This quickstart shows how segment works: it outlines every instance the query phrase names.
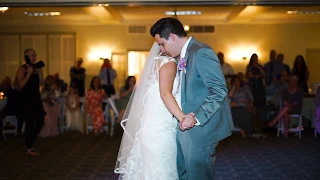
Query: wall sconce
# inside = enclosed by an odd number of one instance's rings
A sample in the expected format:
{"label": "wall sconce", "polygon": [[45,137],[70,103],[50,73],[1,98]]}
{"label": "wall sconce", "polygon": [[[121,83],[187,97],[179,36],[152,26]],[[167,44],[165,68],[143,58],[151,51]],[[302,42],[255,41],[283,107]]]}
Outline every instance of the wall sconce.
{"label": "wall sconce", "polygon": [[0,11],[3,13],[9,9],[8,7],[0,7]]}
{"label": "wall sconce", "polygon": [[237,47],[234,47],[230,48],[228,55],[228,59],[230,59],[232,61],[246,61],[250,59],[251,55],[255,53],[259,56],[260,52],[258,51],[256,47],[252,46],[241,46]]}
{"label": "wall sconce", "polygon": [[89,51],[88,58],[91,61],[97,61],[101,58],[105,59],[106,58],[111,59],[111,56],[112,54],[110,50],[102,49],[96,49],[92,50],[90,53]]}
{"label": "wall sconce", "polygon": [[184,28],[185,31],[189,31],[190,29],[191,28],[187,25],[185,25]]}
{"label": "wall sconce", "polygon": [[3,92],[0,92],[0,99],[4,99],[5,97]]}

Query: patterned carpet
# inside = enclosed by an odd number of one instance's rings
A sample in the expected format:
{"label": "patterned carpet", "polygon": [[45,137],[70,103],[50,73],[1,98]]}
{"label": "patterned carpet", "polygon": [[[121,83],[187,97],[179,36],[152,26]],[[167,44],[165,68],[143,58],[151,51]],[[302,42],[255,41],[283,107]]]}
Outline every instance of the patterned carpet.
{"label": "patterned carpet", "polygon": [[[0,142],[0,180],[114,180],[118,178],[113,172],[115,162],[119,145],[120,139],[111,139],[105,136],[84,136],[74,133],[68,133],[59,137],[44,139],[39,139],[36,144],[36,148],[42,153],[41,156],[35,157],[25,156],[23,152],[23,137],[13,137]],[[320,179],[320,138],[316,138],[309,136],[305,136],[300,139],[292,135],[287,140],[281,137],[276,138],[273,133],[266,139],[242,139],[237,133],[217,147],[217,160],[216,164],[217,180],[315,180]]]}

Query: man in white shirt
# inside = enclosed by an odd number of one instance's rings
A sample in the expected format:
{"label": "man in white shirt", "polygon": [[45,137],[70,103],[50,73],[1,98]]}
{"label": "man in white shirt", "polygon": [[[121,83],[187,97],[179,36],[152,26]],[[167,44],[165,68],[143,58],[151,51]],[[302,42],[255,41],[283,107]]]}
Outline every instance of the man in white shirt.
{"label": "man in white shirt", "polygon": [[117,76],[117,74],[115,70],[112,67],[109,59],[105,58],[107,59],[104,59],[104,63],[102,65],[99,73],[99,77],[101,81],[101,83],[105,92],[109,97],[116,94],[116,92],[114,86],[114,82]]}
{"label": "man in white shirt", "polygon": [[217,55],[220,61],[221,66],[223,74],[224,74],[227,84],[228,88],[229,89],[231,85],[231,80],[234,74],[234,71],[230,64],[226,63],[224,60],[224,54],[222,52],[218,52],[218,54]]}
{"label": "man in white shirt", "polygon": [[222,69],[222,71],[225,77],[226,76],[234,75],[234,71],[230,64],[226,63],[224,60],[224,54],[222,52],[218,52],[218,54],[217,55],[220,61]]}

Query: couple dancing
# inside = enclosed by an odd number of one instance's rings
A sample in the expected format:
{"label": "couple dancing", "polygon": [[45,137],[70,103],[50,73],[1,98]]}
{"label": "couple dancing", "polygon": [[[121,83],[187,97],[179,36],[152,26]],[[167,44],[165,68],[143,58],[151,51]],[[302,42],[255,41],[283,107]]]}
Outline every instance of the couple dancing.
{"label": "couple dancing", "polygon": [[[154,24],[150,31],[156,42],[152,47],[143,69],[140,80],[133,93],[122,121],[124,132],[118,156],[115,172],[120,174],[119,179],[126,180],[209,180],[215,179],[214,163],[215,159],[215,149],[219,141],[231,135],[233,125],[227,93],[227,88],[219,60],[212,49],[207,45],[197,41],[193,37],[188,37],[181,22],[174,18],[162,18]],[[161,56],[161,52],[167,54]]]}

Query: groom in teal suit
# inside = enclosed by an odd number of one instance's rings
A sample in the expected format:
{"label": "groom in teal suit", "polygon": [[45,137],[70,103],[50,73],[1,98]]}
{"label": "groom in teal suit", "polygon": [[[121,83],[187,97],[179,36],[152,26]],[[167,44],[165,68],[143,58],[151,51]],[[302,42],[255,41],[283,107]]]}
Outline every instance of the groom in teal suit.
{"label": "groom in teal suit", "polygon": [[215,180],[215,171],[214,167],[215,159],[215,149],[219,141],[220,141],[232,134],[233,124],[230,108],[230,104],[227,96],[228,91],[225,79],[221,69],[221,65],[219,60],[215,53],[209,46],[190,37],[188,37],[181,22],[174,18],[164,18],[157,21],[150,30],[150,32],[160,46],[162,52],[179,59],[178,67],[180,71],[181,87],[181,107],[185,115],[184,120],[180,122],[177,134],[177,167],[180,180]]}

